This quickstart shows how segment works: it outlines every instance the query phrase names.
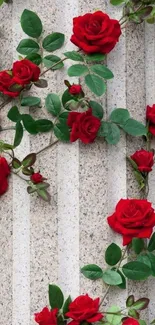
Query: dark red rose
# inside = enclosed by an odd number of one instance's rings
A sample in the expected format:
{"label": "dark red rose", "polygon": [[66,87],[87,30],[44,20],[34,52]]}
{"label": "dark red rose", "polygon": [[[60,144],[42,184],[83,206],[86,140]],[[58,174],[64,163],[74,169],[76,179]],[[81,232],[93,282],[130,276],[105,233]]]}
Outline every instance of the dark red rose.
{"label": "dark red rose", "polygon": [[26,59],[22,59],[24,60],[14,62],[13,67],[13,77],[15,82],[23,86],[30,83],[30,82],[34,82],[38,80],[39,78],[40,73],[40,69],[37,65]]}
{"label": "dark red rose", "polygon": [[35,184],[43,182],[44,178],[43,177],[40,173],[35,173],[31,175],[31,181]]}
{"label": "dark red rose", "polygon": [[153,156],[154,156],[153,152],[150,152],[143,149],[140,150],[135,152],[131,157],[131,158],[137,165],[139,171],[142,172],[148,172],[152,171],[152,167],[154,164]]}
{"label": "dark red rose", "polygon": [[77,95],[81,93],[82,92],[82,88],[81,85],[77,84],[74,84],[70,86],[69,89],[69,93],[73,95]]}
{"label": "dark red rose", "polygon": [[77,141],[75,140],[80,139],[83,143],[87,144],[93,142],[95,139],[97,135],[99,129],[101,125],[101,120],[96,117],[92,115],[92,109],[90,108],[85,112],[81,113],[75,112],[70,112],[68,116],[68,120],[67,123],[70,128],[71,126],[70,141],[72,142]]}
{"label": "dark red rose", "polygon": [[52,310],[50,310],[46,307],[39,313],[35,313],[35,321],[40,325],[57,325],[57,316],[58,310],[57,308]]}
{"label": "dark red rose", "polygon": [[107,219],[109,226],[115,231],[123,235],[123,245],[127,245],[131,242],[133,237],[144,238],[150,238],[151,234],[152,234],[153,228],[155,225],[155,213],[151,203],[146,200],[134,199],[121,199],[117,204],[115,212],[110,216]]}
{"label": "dark red rose", "polygon": [[2,92],[2,93],[11,97],[17,97],[19,95],[20,91],[15,91],[11,90],[11,87],[16,84],[15,83],[12,76],[6,71],[0,71],[0,92]]}
{"label": "dark red rose", "polygon": [[114,19],[110,19],[110,17],[106,14],[101,11],[97,11],[94,13],[88,13],[82,16],[76,17],[73,20],[73,34],[71,37],[71,42],[73,43],[85,52],[90,54],[91,53],[101,53],[106,54],[110,52],[115,46],[118,41],[121,34],[121,30],[120,25],[118,21]]}
{"label": "dark red rose", "polygon": [[153,135],[155,135],[155,105],[154,103],[152,107],[148,105],[146,109],[146,118],[149,122],[149,132]]}
{"label": "dark red rose", "polygon": [[127,318],[127,319],[123,321],[122,325],[139,325],[139,324],[138,320],[137,320],[133,318]]}
{"label": "dark red rose", "polygon": [[93,323],[98,321],[102,319],[103,318],[103,314],[99,312],[99,298],[93,300],[93,299],[88,296],[88,294],[84,295],[82,295],[78,297],[72,302],[71,302],[69,306],[69,310],[66,314],[66,316],[72,319],[73,319],[69,324],[73,325],[77,325],[84,321],[86,321],[89,323]]}
{"label": "dark red rose", "polygon": [[0,157],[0,195],[4,194],[7,190],[8,188],[8,184],[7,177],[8,177],[10,173],[10,169],[6,159],[4,157]]}

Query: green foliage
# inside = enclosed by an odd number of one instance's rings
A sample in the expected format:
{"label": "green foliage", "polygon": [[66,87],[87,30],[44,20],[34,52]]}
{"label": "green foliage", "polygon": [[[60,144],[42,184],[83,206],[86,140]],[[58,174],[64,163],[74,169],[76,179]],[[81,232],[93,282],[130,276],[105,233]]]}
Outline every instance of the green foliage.
{"label": "green foliage", "polygon": [[140,122],[135,120],[131,118],[129,119],[128,119],[126,123],[122,126],[123,130],[130,135],[135,136],[139,136],[146,135],[147,131],[145,126],[141,123]]}
{"label": "green foliage", "polygon": [[122,283],[122,279],[119,273],[113,270],[109,269],[105,271],[104,270],[102,277],[103,281],[107,284],[110,285],[114,285],[114,286],[118,285]]}
{"label": "green foliage", "polygon": [[140,238],[133,238],[132,241],[132,247],[136,254],[140,254],[141,252],[144,248],[144,240]]}
{"label": "green foliage", "polygon": [[120,260],[122,256],[122,252],[119,246],[114,243],[110,244],[106,250],[105,255],[105,260],[108,265],[113,266],[117,264]]}
{"label": "green foliage", "polygon": [[62,308],[64,300],[64,298],[63,294],[61,290],[58,286],[54,285],[51,285],[50,283],[49,288],[49,301],[51,309],[57,308],[60,309]]}
{"label": "green foliage", "polygon": [[21,54],[26,55],[33,53],[37,53],[39,51],[39,47],[38,42],[37,44],[34,40],[30,39],[24,39],[22,40],[21,40],[16,50]]}
{"label": "green foliage", "polygon": [[141,298],[139,299],[135,302],[133,303],[132,308],[136,310],[143,310],[147,308],[149,303],[149,299],[147,298]]}
{"label": "green foliage", "polygon": [[104,114],[103,109],[103,108],[100,104],[95,101],[91,101],[93,100],[89,101],[89,107],[93,108],[92,109],[92,114],[98,118],[101,119],[103,118],[103,112]]}
{"label": "green foliage", "polygon": [[48,85],[47,81],[44,79],[39,79],[38,81],[34,83],[36,87],[42,88],[46,88]]}
{"label": "green foliage", "polygon": [[30,61],[39,66],[40,65],[42,61],[42,56],[41,58],[40,54],[36,53],[30,53],[32,54],[28,54],[25,58],[26,59],[30,60]]}
{"label": "green foliage", "polygon": [[19,169],[21,167],[21,163],[17,158],[13,158],[12,163],[12,167],[15,169]]}
{"label": "green foliage", "polygon": [[13,106],[9,111],[7,115],[7,116],[10,120],[14,122],[18,122],[21,118],[21,115],[17,106]]}
{"label": "green foliage", "polygon": [[113,110],[110,115],[109,119],[113,122],[118,124],[121,125],[125,124],[130,117],[129,111],[127,109],[117,108]]}
{"label": "green foliage", "polygon": [[132,261],[134,262],[130,262],[124,265],[123,264],[122,270],[124,274],[128,279],[135,280],[144,280],[148,278],[151,274],[151,269],[145,264],[141,262],[137,261]]}
{"label": "green foliage", "polygon": [[69,311],[69,306],[72,301],[71,296],[68,296],[68,297],[64,303],[63,308],[63,314],[65,318],[69,318],[68,317],[64,315]]}
{"label": "green foliage", "polygon": [[55,32],[56,33],[53,33],[45,37],[42,44],[43,48],[48,52],[52,52],[60,48],[61,48],[64,43],[65,38],[64,34]]}
{"label": "green foliage", "polygon": [[112,325],[119,325],[121,322],[122,317],[121,312],[119,307],[115,306],[110,306],[112,307],[108,308],[106,316],[107,321]]}
{"label": "green foliage", "polygon": [[35,124],[37,132],[48,132],[52,130],[53,129],[53,125],[52,121],[51,121],[47,119],[40,119],[36,121],[35,120]]}
{"label": "green foliage", "polygon": [[131,295],[127,298],[126,303],[126,307],[131,307],[134,303],[134,297],[135,296]]}
{"label": "green foliage", "polygon": [[87,74],[85,77],[85,82],[88,87],[95,95],[100,96],[104,94],[106,90],[106,85],[103,80],[103,79],[97,76],[98,75],[91,74]]}
{"label": "green foliage", "polygon": [[82,268],[81,267],[81,272],[85,277],[89,279],[94,280],[101,278],[102,278],[103,274],[103,273],[102,269],[98,266],[94,264],[89,264],[91,265],[87,265]]}
{"label": "green foliage", "polygon": [[30,134],[37,134],[38,132],[36,127],[35,120],[28,114],[22,114],[22,119],[24,127]]}
{"label": "green foliage", "polygon": [[87,62],[91,62],[96,61],[94,62],[99,61],[103,61],[104,60],[106,56],[104,54],[98,53],[94,53],[96,54],[87,55],[86,54],[85,59]]}
{"label": "green foliage", "polygon": [[49,94],[48,95],[46,98],[45,103],[46,108],[52,115],[57,116],[60,114],[61,108],[61,102],[58,95],[53,93]]}
{"label": "green foliage", "polygon": [[73,60],[74,61],[84,61],[84,59],[82,55],[75,51],[67,51],[69,52],[65,52],[64,55],[65,56],[69,59]]}
{"label": "green foliage", "polygon": [[43,26],[42,28],[42,23],[40,19],[37,14],[32,11],[25,9],[22,14],[21,19],[21,26],[24,32],[29,36],[33,38],[38,38],[42,34]]}
{"label": "green foliage", "polygon": [[58,123],[54,126],[54,133],[56,137],[60,140],[65,141],[69,141],[70,137],[70,134],[68,126],[64,123],[62,122]]}
{"label": "green foliage", "polygon": [[112,79],[114,76],[112,72],[112,71],[109,70],[106,66],[99,64],[94,64],[96,65],[92,65],[90,68],[92,72],[100,76],[105,79]]}
{"label": "green foliage", "polygon": [[154,232],[149,241],[148,247],[148,251],[151,252],[155,250],[155,234]]}
{"label": "green foliage", "polygon": [[35,163],[36,159],[36,154],[34,153],[32,153],[28,155],[23,159],[22,164],[22,166],[26,167],[30,167],[31,166]]}
{"label": "green foliage", "polygon": [[71,66],[70,66],[68,70],[68,74],[70,77],[77,76],[82,76],[82,75],[87,73],[89,71],[86,65],[82,64],[75,64]]}
{"label": "green foliage", "polygon": [[31,96],[27,96],[29,97],[23,97],[21,101],[21,106],[28,106],[30,107],[35,106],[39,106],[41,102],[41,99],[37,97]]}
{"label": "green foliage", "polygon": [[100,137],[104,137],[106,141],[110,144],[113,144],[114,145],[118,143],[120,138],[120,131],[117,125],[113,123],[109,122],[102,121],[101,126],[98,132],[98,136]]}
{"label": "green foliage", "polygon": [[[64,66],[63,62],[58,63],[61,59],[61,58],[55,55],[48,55],[43,58],[43,62],[46,68],[49,68],[47,69],[51,68],[51,70],[56,70],[60,69]],[[51,66],[56,65],[53,67]],[[57,63],[59,64],[56,64]]]}
{"label": "green foliage", "polygon": [[14,141],[14,147],[16,147],[20,144],[23,137],[23,127],[20,121],[17,121],[16,125],[16,129]]}
{"label": "green foliage", "polygon": [[122,5],[120,4],[125,4],[125,0],[110,0],[110,3],[115,6]]}

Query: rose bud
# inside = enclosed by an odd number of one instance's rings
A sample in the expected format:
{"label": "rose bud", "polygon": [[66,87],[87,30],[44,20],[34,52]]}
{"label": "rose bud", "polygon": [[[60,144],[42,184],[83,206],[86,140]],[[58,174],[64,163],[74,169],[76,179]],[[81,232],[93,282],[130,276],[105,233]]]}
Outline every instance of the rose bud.
{"label": "rose bud", "polygon": [[44,178],[43,177],[40,173],[33,173],[30,178],[33,183],[36,184],[43,182]]}
{"label": "rose bud", "polygon": [[81,85],[77,84],[74,84],[70,86],[69,89],[69,93],[72,95],[77,95],[81,93],[82,92],[82,88]]}
{"label": "rose bud", "polygon": [[147,173],[151,171],[152,171],[152,166],[154,165],[154,161],[153,159],[154,153],[152,152],[147,151],[147,150],[142,149],[138,151],[137,151],[130,157],[137,165],[139,171],[142,172],[147,172]]}

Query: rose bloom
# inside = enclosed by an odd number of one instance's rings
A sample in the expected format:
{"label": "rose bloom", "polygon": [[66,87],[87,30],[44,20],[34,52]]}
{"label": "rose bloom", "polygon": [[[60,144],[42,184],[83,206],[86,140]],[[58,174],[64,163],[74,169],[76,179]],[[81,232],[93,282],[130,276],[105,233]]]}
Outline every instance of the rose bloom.
{"label": "rose bloom", "polygon": [[71,126],[70,141],[72,142],[77,141],[75,140],[80,139],[83,143],[87,144],[93,142],[97,136],[98,131],[101,125],[101,123],[100,119],[92,115],[92,109],[90,108],[85,112],[81,113],[77,112],[71,112],[69,113],[67,123],[70,128]]}
{"label": "rose bloom", "polygon": [[106,54],[110,52],[115,46],[118,41],[121,34],[121,30],[120,25],[118,21],[114,19],[112,19],[106,14],[101,11],[97,11],[94,13],[88,13],[82,16],[76,17],[73,20],[73,34],[71,37],[71,42],[73,43],[85,52],[89,54],[94,53],[101,53]]}
{"label": "rose bloom", "polygon": [[121,199],[117,204],[115,212],[110,216],[107,219],[109,226],[115,231],[123,235],[123,245],[127,245],[133,240],[131,239],[135,237],[142,238],[150,238],[151,234],[152,234],[153,228],[155,225],[155,213],[153,208],[152,207],[151,203],[146,200],[134,199]]}
{"label": "rose bloom", "polygon": [[30,83],[30,82],[34,82],[38,80],[39,78],[40,73],[40,69],[37,65],[30,61],[26,59],[22,59],[24,60],[14,62],[12,71],[13,73],[14,81],[19,84],[23,86]]}
{"label": "rose bloom", "polygon": [[36,173],[32,174],[30,178],[33,183],[35,184],[43,182],[43,176],[39,173]]}
{"label": "rose bloom", "polygon": [[0,92],[2,92],[2,93],[11,97],[17,97],[19,95],[20,91],[11,91],[11,86],[15,85],[16,84],[12,76],[5,70],[4,71],[0,71]]}
{"label": "rose bloom", "polygon": [[139,171],[142,172],[147,172],[147,173],[151,171],[152,171],[152,167],[154,164],[153,156],[154,156],[153,152],[150,152],[143,149],[142,149],[138,151],[137,151],[130,157],[137,165]]}
{"label": "rose bloom", "polygon": [[0,195],[4,194],[7,190],[8,188],[8,184],[7,177],[9,176],[10,172],[10,168],[8,164],[6,159],[4,157],[0,157]]}
{"label": "rose bloom", "polygon": [[104,315],[99,312],[99,298],[93,300],[93,299],[88,296],[88,294],[84,295],[82,295],[78,297],[72,302],[71,302],[69,306],[69,311],[64,315],[66,316],[72,319],[73,319],[69,324],[73,325],[77,325],[84,321],[88,322],[89,323],[93,323],[98,321],[102,319]]}
{"label": "rose bloom", "polygon": [[69,93],[72,95],[77,95],[81,93],[82,92],[82,88],[81,85],[77,84],[74,84],[70,86],[69,89]]}
{"label": "rose bloom", "polygon": [[35,318],[35,321],[40,325],[57,325],[57,317],[58,309],[56,308],[50,311],[47,307],[44,307],[42,311],[40,313],[36,313],[34,314]]}
{"label": "rose bloom", "polygon": [[137,320],[133,318],[127,318],[127,319],[123,321],[122,325],[140,325],[138,321],[139,320]]}
{"label": "rose bloom", "polygon": [[146,118],[149,122],[149,132],[153,135],[155,135],[155,104],[153,104],[152,107],[148,105],[146,109]]}

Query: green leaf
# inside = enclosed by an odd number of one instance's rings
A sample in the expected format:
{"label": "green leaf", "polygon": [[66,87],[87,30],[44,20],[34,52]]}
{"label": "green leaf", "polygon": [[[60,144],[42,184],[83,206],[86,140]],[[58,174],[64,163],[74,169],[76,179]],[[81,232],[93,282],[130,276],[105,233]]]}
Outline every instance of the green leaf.
{"label": "green leaf", "polygon": [[70,294],[64,303],[63,308],[63,314],[65,318],[69,318],[68,317],[64,315],[69,311],[69,306],[72,301]]}
{"label": "green leaf", "polygon": [[[115,306],[112,306],[106,311],[110,314],[106,314],[106,318],[108,322],[112,325],[119,325],[121,323],[122,315],[120,315],[121,312],[119,307]],[[117,314],[119,315],[116,315]]]}
{"label": "green leaf", "polygon": [[23,97],[21,101],[21,106],[28,106],[30,107],[35,106],[39,106],[41,102],[41,99],[37,97],[31,96],[27,96],[29,97]]}
{"label": "green leaf", "polygon": [[137,171],[138,169],[138,167],[136,163],[135,164],[135,160],[134,162],[130,157],[127,157],[127,159],[135,170]]}
{"label": "green leaf", "polygon": [[77,98],[73,98],[75,97],[73,96],[69,93],[68,89],[66,89],[62,96],[62,103],[64,107],[65,107],[65,106],[68,101],[76,99]]}
{"label": "green leaf", "polygon": [[87,278],[92,280],[96,280],[97,279],[102,278],[103,274],[103,273],[102,269],[98,266],[94,264],[90,264],[88,265],[87,265],[82,268],[81,269],[81,273]]}
{"label": "green leaf", "polygon": [[[45,56],[43,59],[43,62],[46,68],[51,68],[53,70],[61,69],[64,65],[63,62],[58,62],[61,61],[61,58],[55,55],[47,55],[49,56]],[[51,66],[56,65],[53,67]],[[56,64],[57,63],[59,64]]]}
{"label": "green leaf", "polygon": [[39,79],[38,81],[34,83],[36,87],[41,88],[46,88],[48,85],[47,81],[44,79]]}
{"label": "green leaf", "polygon": [[87,55],[85,56],[85,60],[89,62],[90,61],[103,61],[105,59],[106,55],[104,54],[98,53],[94,53],[96,54]]}
{"label": "green leaf", "polygon": [[12,163],[12,167],[15,169],[19,169],[21,167],[21,163],[17,158],[13,158]]}
{"label": "green leaf", "polygon": [[105,137],[105,139],[109,144],[113,144],[114,145],[118,143],[120,139],[120,131],[117,125],[113,123],[108,122],[104,122],[104,120],[101,124],[101,126],[98,132],[98,136],[101,137]]}
{"label": "green leaf", "polygon": [[68,74],[70,77],[75,76],[81,76],[89,71],[86,65],[82,64],[74,64],[76,65],[71,65],[73,66],[69,67],[68,72]]}
{"label": "green leaf", "polygon": [[67,121],[69,113],[70,112],[64,112],[59,115],[59,119],[60,123],[65,123],[67,126]]}
{"label": "green leaf", "polygon": [[123,0],[110,0],[110,3],[115,6],[120,5],[126,2]]}
{"label": "green leaf", "polygon": [[54,133],[56,137],[60,140],[65,141],[69,141],[70,137],[70,134],[69,129],[67,125],[61,122],[61,123],[56,124],[54,127]]}
{"label": "green leaf", "polygon": [[41,199],[42,198],[45,202],[49,202],[51,198],[49,193],[44,189],[37,189],[37,193]]}
{"label": "green leaf", "polygon": [[131,118],[129,118],[126,123],[122,126],[123,130],[130,135],[135,136],[139,136],[146,135],[147,133],[146,127],[141,123]]}
{"label": "green leaf", "polygon": [[95,95],[99,96],[103,95],[104,92],[105,94],[106,89],[106,85],[103,80],[99,77],[95,75],[91,74],[89,74],[85,76],[85,82],[88,87]]}
{"label": "green leaf", "polygon": [[30,61],[39,66],[41,64],[42,60],[41,56],[39,54],[35,53],[32,53],[28,55],[24,58],[29,60],[30,60]]}
{"label": "green leaf", "polygon": [[21,26],[24,32],[29,36],[33,38],[37,38],[40,37],[43,28],[42,27],[42,23],[40,19],[37,14],[36,14],[32,11],[25,9],[22,14],[21,19]]}
{"label": "green leaf", "polygon": [[51,308],[52,309],[56,308],[61,309],[62,305],[63,307],[64,298],[63,294],[61,290],[58,286],[54,285],[49,285],[49,301]]}
{"label": "green leaf", "polygon": [[120,270],[117,270],[117,273],[119,273],[121,277],[122,281],[122,283],[117,286],[122,289],[126,289],[126,279]]}
{"label": "green leaf", "polygon": [[114,109],[110,115],[109,119],[113,122],[121,125],[125,124],[130,117],[129,111],[127,109],[117,108],[115,109]]}
{"label": "green leaf", "polygon": [[39,46],[34,40],[30,39],[24,39],[22,40],[21,40],[16,50],[21,54],[26,55],[33,53],[37,53],[39,50]]}
{"label": "green leaf", "polygon": [[140,189],[144,188],[145,186],[145,180],[143,176],[140,171],[138,171],[134,170],[134,174],[137,181],[140,187]]}
{"label": "green leaf", "polygon": [[7,143],[1,142],[0,140],[0,150],[2,147],[3,150],[7,150],[14,149],[14,146]]}
{"label": "green leaf", "polygon": [[30,167],[31,166],[35,163],[36,159],[36,154],[34,153],[32,153],[28,155],[23,159],[22,164],[22,166],[26,167]]}
{"label": "green leaf", "polygon": [[7,115],[7,116],[10,120],[14,122],[18,122],[20,120],[21,116],[21,115],[17,106],[13,106],[9,111]]}
{"label": "green leaf", "polygon": [[151,269],[151,263],[149,258],[147,254],[142,254],[144,255],[138,255],[137,260],[138,261],[145,264]]}
{"label": "green leaf", "polygon": [[23,137],[23,127],[20,121],[19,120],[16,124],[16,131],[14,141],[14,147],[16,147],[20,144]]}
{"label": "green leaf", "polygon": [[26,130],[31,134],[37,134],[38,132],[36,126],[35,120],[28,114],[22,114],[22,118],[23,124]]}
{"label": "green leaf", "polygon": [[146,264],[136,261],[132,262],[130,262],[126,264],[122,267],[122,270],[124,274],[128,279],[135,280],[144,280],[148,278],[151,274],[151,270]]}
{"label": "green leaf", "polygon": [[41,182],[41,183],[36,184],[36,187],[39,189],[45,189],[51,186],[50,185],[50,184],[45,182]]}
{"label": "green leaf", "polygon": [[153,253],[149,252],[147,254],[151,263],[151,270],[152,272],[151,271],[152,276],[155,276],[155,255]]}
{"label": "green leaf", "polygon": [[101,119],[103,118],[103,109],[101,105],[95,101],[89,101],[89,105],[92,109],[92,114],[98,118]]}
{"label": "green leaf", "polygon": [[105,255],[105,260],[108,265],[113,266],[117,264],[121,258],[122,254],[122,252],[119,246],[114,243],[110,244],[106,250]]}
{"label": "green leaf", "polygon": [[103,281],[107,284],[110,285],[118,285],[122,283],[122,279],[120,275],[120,274],[113,270],[109,270],[111,269],[104,271],[103,275],[102,276]]}
{"label": "green leaf", "polygon": [[100,64],[96,64],[90,67],[91,71],[105,79],[112,79],[114,76],[112,72],[113,71],[111,71],[105,66]]}
{"label": "green leaf", "polygon": [[131,295],[127,298],[126,303],[126,307],[131,307],[134,303],[134,297],[135,296]]}
{"label": "green leaf", "polygon": [[47,119],[40,119],[35,122],[36,128],[38,132],[48,132],[53,129],[53,125],[52,121],[51,121]]}
{"label": "green leaf", "polygon": [[155,234],[154,232],[149,241],[148,247],[148,251],[151,252],[155,250]]}
{"label": "green leaf", "polygon": [[75,51],[67,51],[69,52],[65,52],[64,55],[65,56],[69,59],[73,60],[74,61],[84,61],[84,59],[82,55]]}
{"label": "green leaf", "polygon": [[140,319],[138,319],[139,324],[142,325],[147,325],[145,321]]}
{"label": "green leaf", "polygon": [[48,52],[51,52],[56,50],[60,48],[61,48],[64,43],[65,38],[64,34],[55,32],[56,33],[53,33],[45,37],[42,44],[44,49]]}
{"label": "green leaf", "polygon": [[34,171],[32,167],[30,167],[30,169],[26,167],[24,167],[22,168],[22,172],[24,175],[31,176],[34,172]]}
{"label": "green leaf", "polygon": [[133,309],[138,310],[143,310],[147,308],[150,300],[147,298],[141,298],[137,300],[132,306]]}
{"label": "green leaf", "polygon": [[130,310],[129,308],[128,315],[131,317],[137,319],[139,319],[139,314],[136,310],[131,308]]}
{"label": "green leaf", "polygon": [[140,238],[133,238],[132,241],[132,247],[136,254],[140,254],[141,252],[144,248],[144,240]]}
{"label": "green leaf", "polygon": [[36,192],[36,188],[34,188],[30,186],[28,186],[27,189],[28,194],[32,194],[32,193]]}
{"label": "green leaf", "polygon": [[49,94],[48,94],[46,98],[45,103],[46,108],[52,115],[57,116],[60,114],[61,108],[61,102],[58,95],[53,93]]}

